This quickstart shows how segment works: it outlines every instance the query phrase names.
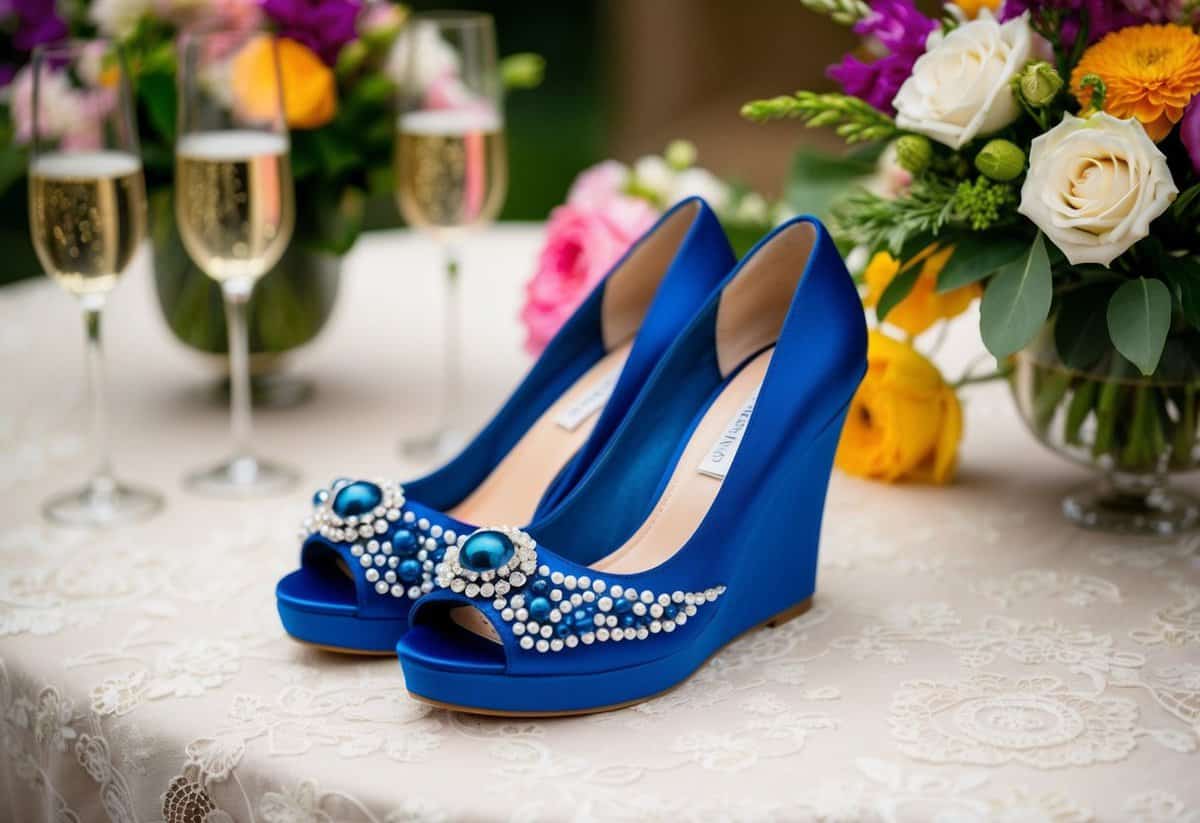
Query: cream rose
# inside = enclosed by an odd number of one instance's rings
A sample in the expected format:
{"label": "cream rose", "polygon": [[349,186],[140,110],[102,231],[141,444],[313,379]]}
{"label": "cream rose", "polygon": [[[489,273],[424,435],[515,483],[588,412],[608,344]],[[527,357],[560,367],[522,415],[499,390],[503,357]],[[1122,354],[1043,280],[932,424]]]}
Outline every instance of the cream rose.
{"label": "cream rose", "polygon": [[1084,119],[1067,114],[1059,125],[1032,141],[1028,173],[1022,189],[1019,211],[1037,225],[1073,264],[1094,263],[1106,265],[1148,234],[1151,221],[1163,213],[1178,193],[1164,156],[1135,119],[1121,120],[1103,112]]}
{"label": "cream rose", "polygon": [[911,76],[904,82],[893,101],[897,113],[896,122],[901,128],[925,135],[957,150],[976,136],[992,133],[1012,123],[1020,113],[1009,83],[1033,55],[1034,37],[1025,14],[1000,25],[988,13],[975,20],[958,26],[945,36],[938,30],[929,36],[925,53],[915,62]]}

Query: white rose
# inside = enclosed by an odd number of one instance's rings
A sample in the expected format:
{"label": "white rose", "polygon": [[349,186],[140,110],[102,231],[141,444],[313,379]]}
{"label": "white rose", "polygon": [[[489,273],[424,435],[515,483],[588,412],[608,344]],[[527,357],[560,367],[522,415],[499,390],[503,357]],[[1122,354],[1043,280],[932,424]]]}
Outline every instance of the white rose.
{"label": "white rose", "polygon": [[709,171],[701,168],[693,167],[677,174],[668,201],[674,203],[690,196],[698,196],[706,200],[716,212],[721,213],[729,206],[730,194],[728,186]]}
{"label": "white rose", "polygon": [[1020,212],[1034,222],[1064,254],[1071,264],[1096,263],[1106,265],[1148,234],[1151,221],[1163,213],[1178,193],[1163,154],[1135,119],[1122,120],[1101,112],[1085,120],[1067,113],[1060,124],[1032,141],[1029,159],[1029,170],[1021,192]]}
{"label": "white rose", "polygon": [[[459,55],[453,46],[442,38],[436,25],[429,21],[417,21],[410,24],[395,41],[388,56],[384,72],[398,85],[411,91],[422,92],[430,88],[435,82],[458,74],[460,65]],[[417,52],[415,61],[410,50],[415,45]]]}
{"label": "white rose", "polygon": [[936,30],[928,39],[926,51],[915,63],[910,77],[904,82],[893,101],[897,113],[896,122],[901,128],[922,134],[956,150],[977,136],[993,133],[1013,122],[1020,113],[1009,83],[1030,58],[1035,40],[1026,15],[998,24],[989,13],[981,12],[980,18],[956,27],[947,36]]}

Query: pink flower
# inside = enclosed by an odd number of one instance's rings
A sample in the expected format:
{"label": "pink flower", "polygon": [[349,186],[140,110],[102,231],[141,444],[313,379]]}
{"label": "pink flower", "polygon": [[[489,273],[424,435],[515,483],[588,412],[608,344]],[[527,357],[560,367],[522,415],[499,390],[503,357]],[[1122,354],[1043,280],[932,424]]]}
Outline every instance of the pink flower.
{"label": "pink flower", "polygon": [[608,160],[591,167],[578,175],[568,192],[567,203],[587,208],[602,208],[615,198],[620,197],[629,178],[629,170],[625,165],[614,160]]}
{"label": "pink flower", "polygon": [[[41,75],[40,116],[40,138],[52,144],[56,142],[61,150],[82,150],[99,148],[101,143],[101,126],[104,119],[111,113],[117,102],[115,90],[106,88],[74,88],[67,73],[43,67]],[[10,104],[15,128],[15,141],[19,144],[29,143],[33,135],[33,88],[34,74],[32,66],[25,66],[14,79]]]}
{"label": "pink flower", "polygon": [[535,355],[540,352],[576,308],[626,251],[657,219],[657,213],[646,201],[612,192],[602,201],[602,177],[596,173],[611,164],[601,164],[578,178],[568,202],[552,211],[547,227],[546,241],[539,255],[537,268],[526,288],[527,299],[520,316],[527,330],[526,350]]}

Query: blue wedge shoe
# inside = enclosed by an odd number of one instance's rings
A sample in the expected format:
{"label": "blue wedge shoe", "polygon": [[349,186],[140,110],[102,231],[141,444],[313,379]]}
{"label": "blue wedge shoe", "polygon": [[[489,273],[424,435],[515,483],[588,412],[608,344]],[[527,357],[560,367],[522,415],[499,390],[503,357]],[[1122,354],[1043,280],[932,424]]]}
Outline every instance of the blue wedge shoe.
{"label": "blue wedge shoe", "polygon": [[815,218],[801,218],[782,225],[747,255],[672,345],[602,451],[553,511],[530,527],[492,526],[459,536],[436,569],[437,590],[416,602],[409,631],[396,646],[408,689],[416,698],[436,705],[483,714],[554,715],[597,712],[648,699],[682,682],[723,646],[753,627],[782,621],[806,609],[814,592],[820,529],[826,489],[846,410],[866,368],[866,330],[859,296],[829,236]]}
{"label": "blue wedge shoe", "polygon": [[296,639],[340,651],[393,654],[397,640],[408,627],[408,612],[416,598],[434,588],[433,572],[447,548],[482,522],[528,523],[551,511],[598,455],[666,349],[709,297],[735,260],[715,214],[697,197],[676,205],[627,252],[564,325],[502,408],[458,456],[431,474],[402,486],[391,482],[341,479],[315,493],[312,513],[302,527],[301,567],[277,583],[277,605],[285,629]]}

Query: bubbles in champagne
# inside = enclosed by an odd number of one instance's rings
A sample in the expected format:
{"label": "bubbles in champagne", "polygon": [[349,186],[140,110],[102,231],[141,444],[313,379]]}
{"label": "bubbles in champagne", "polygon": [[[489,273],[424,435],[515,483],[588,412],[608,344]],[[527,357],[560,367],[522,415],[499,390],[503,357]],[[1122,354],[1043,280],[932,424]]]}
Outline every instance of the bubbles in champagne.
{"label": "bubbles in champagne", "polygon": [[196,133],[185,136],[177,146],[176,213],[185,247],[199,266],[215,279],[257,278],[272,267],[282,255],[289,241],[294,221],[293,195],[286,137],[271,133],[246,130]]}
{"label": "bubbles in champagne", "polygon": [[438,229],[467,227],[488,222],[495,218],[504,197],[506,185],[505,149],[501,121],[493,111],[485,109],[412,111],[399,117],[395,161],[399,206],[406,220],[413,225]]}
{"label": "bubbles in champagne", "polygon": [[135,154],[117,151],[52,152],[35,158],[30,170],[30,219],[34,244],[43,267],[68,291],[80,295],[104,293],[111,289],[132,258],[145,235],[145,195],[140,160]]}

